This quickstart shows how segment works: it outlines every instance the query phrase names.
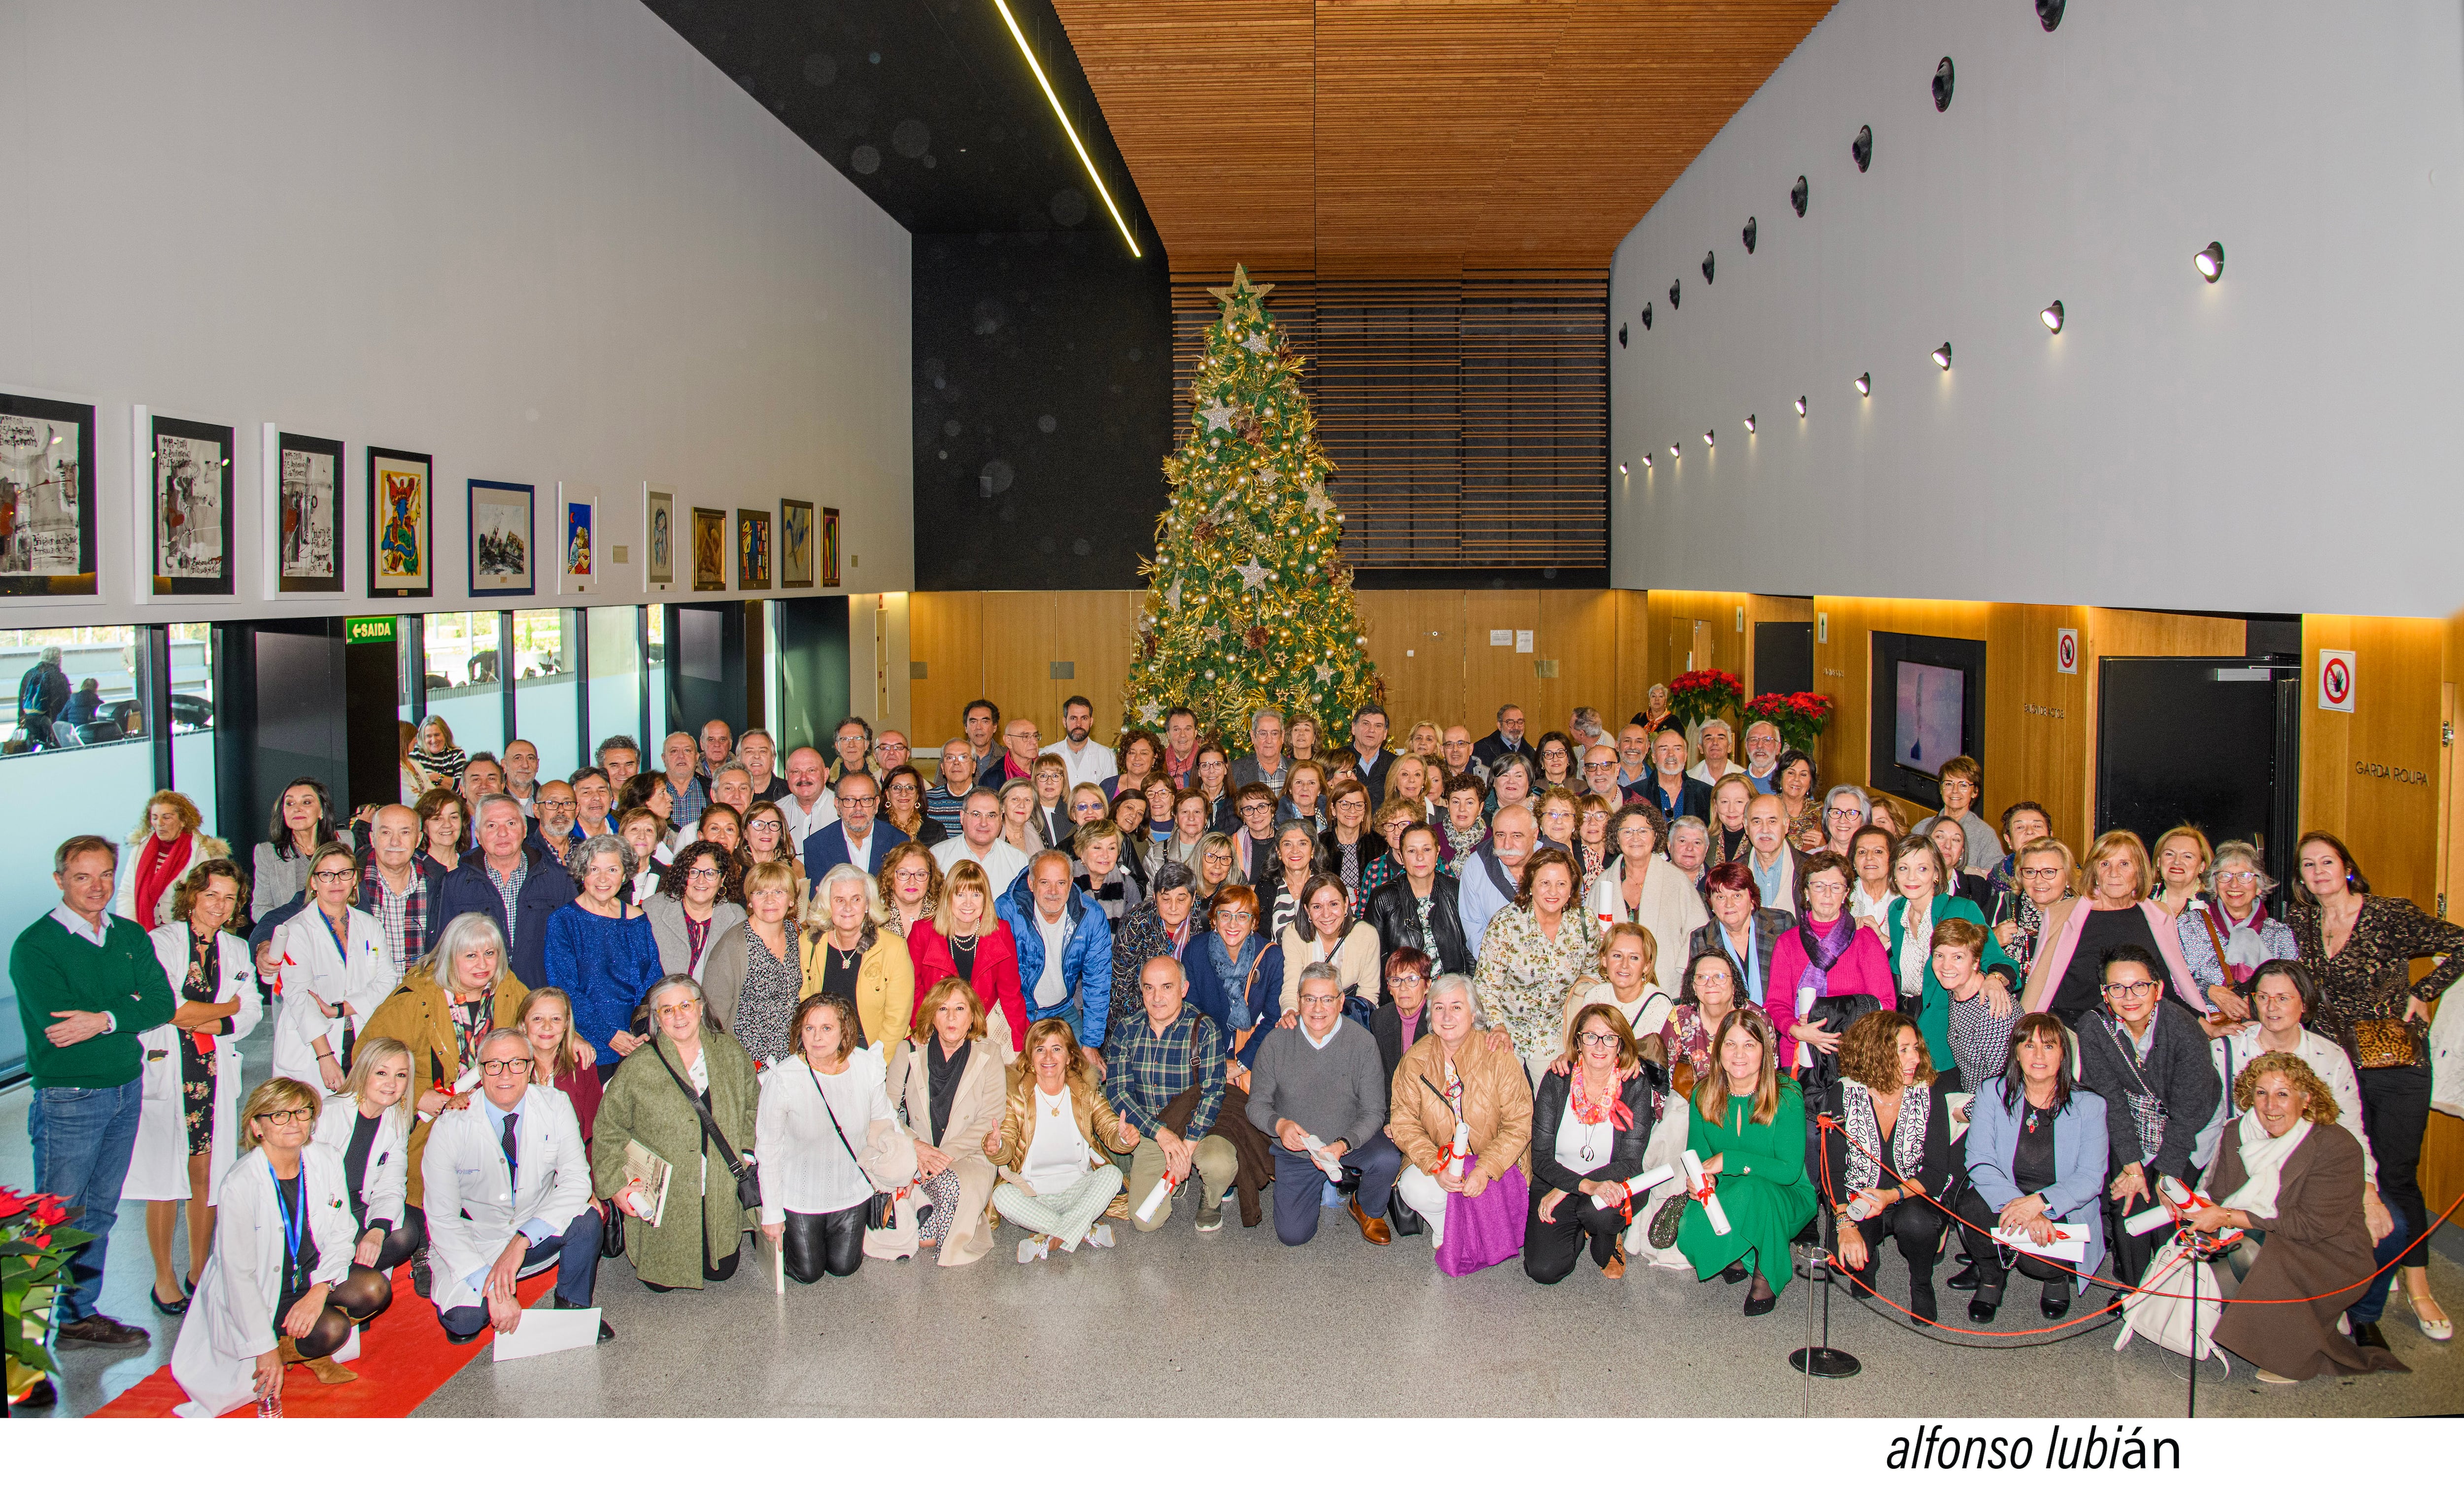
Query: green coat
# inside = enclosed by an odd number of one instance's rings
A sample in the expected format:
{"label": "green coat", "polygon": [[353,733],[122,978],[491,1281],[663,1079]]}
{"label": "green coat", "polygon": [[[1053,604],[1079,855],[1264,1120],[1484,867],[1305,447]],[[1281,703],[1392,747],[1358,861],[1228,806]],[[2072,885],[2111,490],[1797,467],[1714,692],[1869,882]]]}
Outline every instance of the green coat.
{"label": "green coat", "polygon": [[[636,1141],[671,1163],[672,1169],[663,1223],[655,1228],[632,1216],[625,1217],[627,1257],[645,1282],[670,1287],[701,1288],[705,1241],[714,1264],[736,1253],[758,1217],[737,1205],[733,1175],[715,1145],[708,1152],[706,1191],[701,1159],[705,1133],[689,1099],[670,1075],[668,1066],[692,1079],[673,1042],[664,1034],[625,1060],[607,1085],[594,1125],[592,1143],[593,1191],[605,1199],[623,1188],[627,1143]],[[710,1112],[739,1155],[754,1148],[759,1085],[752,1059],[732,1036],[705,1029],[701,1038],[709,1079]]]}
{"label": "green coat", "polygon": [[[1952,1070],[1957,1066],[1948,1036],[1950,995],[1935,976],[1928,950],[1923,980],[1923,1005],[1910,1007],[1903,996],[1898,1012],[1915,1022],[1925,1039],[1935,1070]],[[2025,978],[1998,943],[1980,907],[1968,899],[1937,893],[1934,900],[1932,921],[1937,927],[1948,918],[1964,918],[1986,929],[1980,972],[2002,968],[2014,994]],[[1899,978],[1900,958],[1906,935],[1903,902],[1893,906],[1887,947],[1889,968],[1896,985]]]}

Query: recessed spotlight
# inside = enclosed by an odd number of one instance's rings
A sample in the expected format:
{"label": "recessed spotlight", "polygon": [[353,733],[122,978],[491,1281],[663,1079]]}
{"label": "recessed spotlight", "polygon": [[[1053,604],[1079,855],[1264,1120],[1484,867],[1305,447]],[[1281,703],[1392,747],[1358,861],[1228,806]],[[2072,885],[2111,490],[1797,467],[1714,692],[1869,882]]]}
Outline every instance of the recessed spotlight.
{"label": "recessed spotlight", "polygon": [[1629,473],[1629,467],[1626,461],[1620,461],[1618,467],[1618,472],[1622,475]]}
{"label": "recessed spotlight", "polygon": [[1707,251],[1705,256],[1701,265],[1702,272],[1707,285],[1712,282],[1714,270],[1714,254]]}
{"label": "recessed spotlight", "polygon": [[1647,302],[1641,309],[1639,317],[1646,331],[1652,328],[1654,317],[1654,312],[1652,304]]}
{"label": "recessed spotlight", "polygon": [[1947,340],[1932,352],[1932,358],[1939,368],[1946,371],[1950,368],[1952,358],[1952,348],[1950,343]]}
{"label": "recessed spotlight", "polygon": [[1807,416],[1808,401],[1805,396],[1801,395],[1794,399],[1794,408],[1801,420]]}
{"label": "recessed spotlight", "polygon": [[1706,430],[1702,437],[1706,448],[1715,447],[1715,441],[1714,430]]}
{"label": "recessed spotlight", "polygon": [[1743,424],[1745,430],[1750,435],[1755,431],[1756,424],[1756,416],[1749,414],[1744,420]]}
{"label": "recessed spotlight", "polygon": [[1622,348],[1628,345],[1628,326],[1621,321],[1617,333],[1618,345]]}
{"label": "recessed spotlight", "polygon": [[1931,83],[1931,93],[1938,112],[1946,112],[1952,98],[1955,76],[1955,69],[1951,58],[1946,55],[1939,62]]}
{"label": "recessed spotlight", "polygon": [[1867,171],[1870,165],[1873,150],[1873,132],[1869,124],[1861,127],[1852,143],[1852,156],[1860,173]]}
{"label": "recessed spotlight", "polygon": [[2062,300],[2057,299],[2040,312],[2040,318],[2050,332],[2058,336],[2062,328],[2065,316]]}
{"label": "recessed spotlight", "polygon": [[2219,280],[2224,265],[2224,251],[2220,242],[2212,242],[2194,255],[2194,266],[2202,276],[2211,284]]}
{"label": "recessed spotlight", "polygon": [[1742,236],[1743,243],[1749,255],[1755,251],[1758,238],[1758,226],[1755,217],[1749,216],[1743,229]]}
{"label": "recessed spotlight", "polygon": [[1641,462],[1646,470],[1653,468],[1654,455],[1646,450],[1640,457]]}
{"label": "recessed spotlight", "polygon": [[1682,280],[1673,280],[1670,290],[1670,297],[1672,309],[1679,307],[1682,289]]}
{"label": "recessed spotlight", "polygon": [[1872,382],[1870,373],[1863,373],[1854,380],[1856,390],[1863,397],[1870,397],[1870,390]]}
{"label": "recessed spotlight", "polygon": [[1809,202],[1810,195],[1807,178],[1801,174],[1796,180],[1790,193],[1790,199],[1796,214],[1801,218],[1805,215]]}

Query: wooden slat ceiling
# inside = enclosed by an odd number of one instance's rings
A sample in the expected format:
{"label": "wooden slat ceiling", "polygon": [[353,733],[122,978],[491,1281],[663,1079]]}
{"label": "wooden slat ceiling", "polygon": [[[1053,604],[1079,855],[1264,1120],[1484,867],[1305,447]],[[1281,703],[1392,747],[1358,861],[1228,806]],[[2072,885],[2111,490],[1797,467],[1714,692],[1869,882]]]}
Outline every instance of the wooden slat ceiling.
{"label": "wooden slat ceiling", "polygon": [[1500,268],[1606,268],[1615,246],[1831,7],[1834,0],[1055,0],[1057,10],[1177,273],[1226,272],[1237,258],[1255,269],[1313,270],[1323,276],[1377,276]]}

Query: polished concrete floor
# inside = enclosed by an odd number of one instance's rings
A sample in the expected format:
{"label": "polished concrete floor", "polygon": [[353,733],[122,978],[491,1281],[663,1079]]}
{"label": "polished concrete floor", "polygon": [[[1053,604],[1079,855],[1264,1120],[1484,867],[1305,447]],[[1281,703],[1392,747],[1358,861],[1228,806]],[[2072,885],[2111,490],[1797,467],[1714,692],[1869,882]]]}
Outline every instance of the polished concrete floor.
{"label": "polished concrete floor", "polygon": [[[869,1260],[853,1278],[778,1294],[751,1248],[737,1278],[703,1292],[649,1293],[622,1258],[603,1266],[599,1297],[619,1340],[595,1349],[495,1366],[483,1353],[419,1410],[422,1416],[761,1415],[2165,1415],[2185,1407],[2188,1365],[2142,1340],[2116,1354],[2112,1322],[2044,1344],[1929,1336],[1834,1293],[1831,1341],[1863,1362],[1859,1377],[1808,1384],[1786,1361],[1808,1339],[1810,1284],[1792,1285],[1771,1317],[1742,1318],[1743,1288],[1639,1267],[1612,1282],[1586,1262],[1560,1286],[1540,1287],[1510,1264],[1460,1279],[1438,1274],[1424,1237],[1374,1248],[1335,1211],[1307,1249],[1287,1252],[1267,1226],[1196,1234],[1187,1198],[1163,1231],[1142,1236],[1116,1223],[1122,1245],[1020,1267],[1010,1227],[985,1260],[961,1269]],[[2384,1327],[2409,1373],[2268,1388],[2242,1366],[2201,1365],[2197,1403],[2201,1415],[2404,1415],[2464,1410],[2464,1347],[2427,1341],[2396,1303]],[[61,1417],[87,1413],[166,1361],[175,1322],[151,1314],[142,1205],[128,1204],[114,1235],[104,1309],[156,1333],[144,1352],[64,1351]],[[0,1097],[0,1183],[24,1189],[32,1177],[23,1089]],[[2433,1285],[2464,1313],[2464,1273],[2452,1241],[2432,1257]],[[2015,1282],[1998,1326],[2012,1331],[2040,1326],[2032,1283]],[[1904,1300],[1904,1271],[1891,1255],[1881,1272],[1885,1294]],[[1963,1324],[1964,1298],[1943,1291],[1947,1318]]]}

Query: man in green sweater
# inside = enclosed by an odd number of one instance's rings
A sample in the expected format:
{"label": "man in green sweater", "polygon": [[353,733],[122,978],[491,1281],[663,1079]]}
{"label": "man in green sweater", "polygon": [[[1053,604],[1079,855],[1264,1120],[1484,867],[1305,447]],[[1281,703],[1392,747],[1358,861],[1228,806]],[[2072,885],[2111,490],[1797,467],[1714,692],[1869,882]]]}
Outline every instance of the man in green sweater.
{"label": "man in green sweater", "polygon": [[55,882],[62,893],[62,905],[26,929],[12,946],[10,971],[25,1033],[33,1094],[27,1120],[39,1189],[83,1211],[75,1225],[94,1237],[70,1267],[74,1287],[55,1310],[61,1344],[140,1348],[149,1343],[147,1332],[108,1318],[97,1309],[108,1245],[140,1122],[143,1053],[138,1035],[172,1019],[174,995],[145,931],[133,921],[109,914],[118,850],[105,837],[70,838],[55,853]]}

